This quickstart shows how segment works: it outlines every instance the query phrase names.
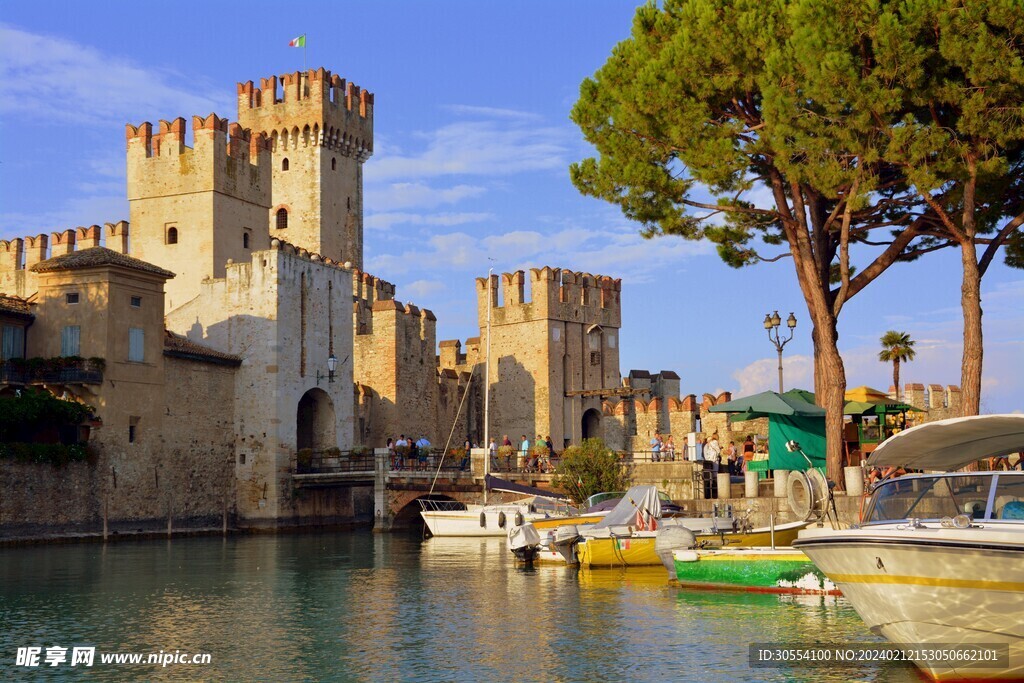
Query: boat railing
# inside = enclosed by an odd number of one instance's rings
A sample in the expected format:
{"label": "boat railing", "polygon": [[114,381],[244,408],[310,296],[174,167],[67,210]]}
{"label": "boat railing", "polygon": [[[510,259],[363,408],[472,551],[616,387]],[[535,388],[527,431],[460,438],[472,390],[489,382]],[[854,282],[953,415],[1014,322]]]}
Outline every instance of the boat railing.
{"label": "boat railing", "polygon": [[451,500],[423,499],[421,497],[418,501],[423,511],[430,512],[441,512],[462,511],[467,509],[465,504],[459,501]]}

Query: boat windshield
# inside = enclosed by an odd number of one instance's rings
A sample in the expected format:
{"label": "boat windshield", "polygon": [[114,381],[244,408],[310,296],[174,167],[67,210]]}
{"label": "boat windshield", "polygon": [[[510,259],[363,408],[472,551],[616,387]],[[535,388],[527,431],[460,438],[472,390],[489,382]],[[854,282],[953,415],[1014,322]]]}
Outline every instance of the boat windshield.
{"label": "boat windshield", "polygon": [[992,481],[992,475],[957,474],[957,475],[903,477],[884,482],[875,489],[865,523],[912,519],[938,519],[966,514],[973,519],[985,518]]}

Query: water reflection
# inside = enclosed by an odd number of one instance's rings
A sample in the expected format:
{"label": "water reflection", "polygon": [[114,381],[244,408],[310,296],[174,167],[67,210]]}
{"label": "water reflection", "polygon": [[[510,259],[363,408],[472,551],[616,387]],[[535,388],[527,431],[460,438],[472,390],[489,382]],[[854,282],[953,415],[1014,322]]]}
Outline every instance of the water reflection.
{"label": "water reflection", "polygon": [[[748,668],[747,647],[750,642],[862,642],[874,640],[848,604],[840,599],[692,591],[669,587],[662,567],[578,571],[558,566],[516,568],[501,539],[429,539],[362,533],[326,534],[41,547],[0,550],[0,679],[25,675],[13,666],[17,646],[91,644],[106,652],[212,652],[210,667],[94,666],[89,673],[92,680],[270,679],[391,680],[658,680],[696,678],[703,680],[917,680],[909,667],[795,671]],[[35,679],[64,678],[71,672],[66,666],[32,672]]]}

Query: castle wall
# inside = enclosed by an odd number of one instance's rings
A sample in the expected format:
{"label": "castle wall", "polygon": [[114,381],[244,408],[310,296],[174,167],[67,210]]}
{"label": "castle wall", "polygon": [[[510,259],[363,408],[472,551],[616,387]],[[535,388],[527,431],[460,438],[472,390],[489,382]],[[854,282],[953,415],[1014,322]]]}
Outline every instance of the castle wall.
{"label": "castle wall", "polygon": [[151,123],[127,127],[127,184],[132,228],[131,255],[168,269],[178,276],[167,285],[167,309],[172,310],[197,295],[203,278],[224,277],[227,260],[246,261],[252,252],[269,248],[267,219],[271,198],[271,159],[266,140],[212,114],[205,118],[192,117],[194,147],[185,146],[185,120],[160,121],[158,134],[153,134]]}
{"label": "castle wall", "polygon": [[[336,447],[347,451],[353,446],[353,356],[351,298],[352,284],[351,271],[298,254],[294,247],[274,241],[270,250],[254,253],[250,262],[228,265],[225,278],[205,281],[198,297],[167,315],[167,327],[214,349],[242,356],[244,360],[235,377],[235,475],[238,481],[237,512],[248,524],[272,524],[293,518],[296,513],[290,474],[303,432],[299,427],[300,400],[304,398],[334,414],[326,426],[316,421],[313,449]],[[339,359],[333,383],[327,380],[327,357],[332,353]]]}
{"label": "castle wall", "polygon": [[[526,292],[525,272],[521,271],[495,276],[477,279],[478,313],[481,332],[480,353],[486,355],[488,308],[491,316],[491,434],[526,434],[533,441],[537,435],[550,436],[558,447],[582,440],[584,418],[590,411],[599,426],[602,413],[600,390],[617,388],[620,383],[618,356],[618,329],[621,324],[619,293],[622,283],[611,278],[544,267],[530,270],[530,297]],[[594,395],[571,394],[584,391],[595,391]]]}
{"label": "castle wall", "polygon": [[425,437],[437,446],[446,426],[438,423],[439,380],[435,363],[436,318],[430,311],[410,305],[405,306],[393,299],[374,301],[371,312],[371,332],[356,335],[354,341],[355,365],[355,381],[372,389],[370,412],[372,419],[365,423],[361,444],[376,447],[384,446],[388,437],[406,436]]}

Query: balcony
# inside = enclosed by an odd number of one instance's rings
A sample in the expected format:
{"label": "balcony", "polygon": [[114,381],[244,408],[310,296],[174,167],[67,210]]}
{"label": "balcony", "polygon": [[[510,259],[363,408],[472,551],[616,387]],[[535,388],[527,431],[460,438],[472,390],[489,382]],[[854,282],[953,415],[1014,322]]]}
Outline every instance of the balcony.
{"label": "balcony", "polygon": [[12,359],[0,362],[0,385],[81,384],[102,384],[103,380],[104,360],[99,358],[58,357],[48,358]]}

